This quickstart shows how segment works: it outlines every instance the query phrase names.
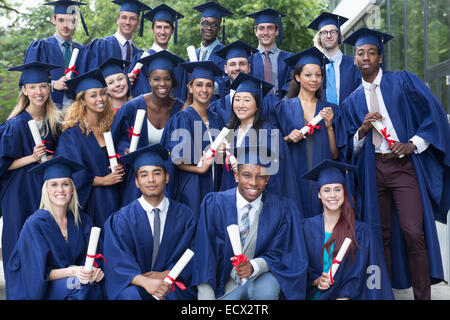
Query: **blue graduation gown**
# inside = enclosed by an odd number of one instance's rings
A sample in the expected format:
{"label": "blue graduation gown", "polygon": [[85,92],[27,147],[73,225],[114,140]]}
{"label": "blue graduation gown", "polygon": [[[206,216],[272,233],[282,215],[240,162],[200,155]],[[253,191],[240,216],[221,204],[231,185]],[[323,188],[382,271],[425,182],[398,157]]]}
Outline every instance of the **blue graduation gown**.
{"label": "blue graduation gown", "polygon": [[[405,71],[398,71],[394,72],[384,71],[380,87],[386,107],[400,142],[406,143],[412,136],[417,135],[430,142],[430,146],[420,154],[413,153],[408,156],[415,169],[420,191],[423,208],[425,241],[427,246],[430,264],[430,273],[432,284],[441,281],[444,277],[436,228],[435,220],[446,222],[446,217],[449,206],[449,194],[450,138],[450,129],[444,109],[436,98],[425,85],[422,80],[412,73]],[[358,214],[362,220],[368,222],[382,247],[381,226],[379,212],[375,166],[375,151],[372,142],[371,130],[369,131],[362,149],[357,157],[353,156],[352,161],[356,165]],[[394,288],[410,288],[409,270],[404,242],[394,204],[391,248],[392,252],[392,283]],[[362,84],[344,102],[342,106],[344,113],[350,146],[353,142],[353,136],[361,125],[365,114],[369,113]],[[353,152],[353,147],[349,148],[349,152]]]}
{"label": "blue graduation gown", "polygon": [[[140,95],[126,103],[119,109],[112,123],[111,131],[117,154],[123,154],[126,149],[130,147],[131,139],[129,131],[134,124],[137,110],[140,109],[146,110],[146,103],[144,95]],[[124,206],[141,196],[141,193],[135,184],[135,173],[133,167],[129,166],[126,166],[125,171],[126,171],[124,180],[121,186],[121,205]],[[137,147],[139,149],[149,145],[148,138],[147,116],[145,116]],[[181,110],[184,103],[177,99],[172,106],[171,116]],[[166,167],[170,170],[170,165]],[[174,173],[169,171],[169,174]]]}
{"label": "blue graduation gown", "polygon": [[[340,78],[339,101],[339,106],[341,106],[346,97],[350,95],[361,83],[361,75],[359,70],[354,63],[354,56],[343,55],[339,68],[340,72]],[[324,97],[326,97],[326,90],[323,90]]]}
{"label": "blue graduation gown", "polygon": [[[114,57],[115,58],[123,60],[121,51],[120,44],[117,39],[113,34],[104,38],[94,39],[86,46],[81,59],[81,66],[82,68],[80,74],[96,69],[110,58]],[[133,42],[131,45],[131,57],[143,53],[143,51],[136,46]]]}
{"label": "blue graduation gown", "polygon": [[[185,69],[177,65],[174,70],[174,74],[177,82],[177,86],[172,89],[172,96],[180,100],[185,101],[186,97],[186,91],[187,75]],[[132,87],[132,95],[135,97],[139,96],[139,95],[148,93],[152,91],[148,80],[149,76],[145,67],[143,67],[137,77]],[[137,55],[133,56],[131,63],[129,67],[128,73],[131,73],[136,64],[141,57],[142,53],[140,51]],[[151,55],[157,52],[152,49],[148,49],[147,52]]]}
{"label": "blue graduation gown", "polygon": [[[105,267],[105,288],[109,299],[130,299],[124,291],[130,285],[134,277],[145,272],[171,270],[179,259],[188,248],[192,249],[196,223],[191,210],[186,206],[178,202],[170,200],[161,243],[153,268],[151,270],[153,246],[153,238],[147,214],[137,199],[112,215],[105,223],[105,230],[104,251],[108,261]],[[177,286],[174,292],[168,294],[167,299],[194,299],[197,293],[190,288],[192,265],[192,260],[176,280],[186,285],[186,291],[181,291]],[[152,298],[144,289],[138,291],[146,292],[141,297]]]}
{"label": "blue graduation gown", "polygon": [[[224,124],[228,124],[230,120],[232,111],[231,105],[231,101],[229,91],[223,98],[212,101],[209,107],[209,110],[215,112],[221,117]],[[275,125],[276,123],[275,107],[279,100],[275,95],[269,93],[263,98],[263,102],[261,110],[261,118]]]}
{"label": "blue graduation gown", "polygon": [[[50,70],[51,80],[59,80],[64,74],[65,69],[64,66],[64,56],[57,39],[53,36],[45,39],[34,40],[27,49],[25,56],[24,63],[38,61],[49,64],[60,65],[61,67]],[[75,62],[76,70],[81,74],[80,70],[82,70],[81,61],[81,57],[85,47],[78,42],[72,41],[73,48],[78,48],[80,51]],[[56,90],[52,90],[51,94],[52,96],[52,100],[59,105],[63,104],[64,91]],[[76,76],[75,72],[72,77]]]}
{"label": "blue graduation gown", "polygon": [[[5,277],[6,281],[6,295],[9,300],[89,300],[103,299],[103,291],[101,282],[81,285],[77,279],[66,278],[55,280],[49,280],[49,275],[52,269],[66,268],[72,265],[84,266],[86,257],[92,223],[91,219],[85,214],[81,212],[81,223],[76,227],[73,214],[68,212],[67,219],[68,242],[66,242],[55,220],[47,210],[39,209],[27,219],[10,259]],[[101,240],[96,251],[101,252]]]}
{"label": "blue graduation gown", "polygon": [[[355,221],[355,228],[356,240],[361,248],[355,247],[356,250],[354,256],[350,255],[346,256],[340,264],[334,278],[334,283],[328,290],[320,290],[316,287],[312,287],[312,282],[323,274],[323,263],[321,257],[321,251],[325,241],[324,220],[322,214],[303,220],[303,231],[305,239],[305,243],[308,254],[308,274],[307,297],[310,298],[320,291],[316,299],[323,300],[327,300],[347,297],[351,299],[356,299],[385,300],[394,298],[389,278],[386,270],[383,253],[377,244],[369,226],[365,223],[360,221]],[[372,282],[370,277],[372,274],[370,266],[375,266],[379,267],[379,273],[376,274],[378,283]],[[370,290],[367,282],[371,283]]]}
{"label": "blue graduation gown", "polygon": [[[320,201],[317,197],[318,188],[316,182],[304,179],[301,177],[308,171],[307,162],[306,140],[295,143],[288,143],[289,149],[294,160],[295,172],[301,196],[302,206],[305,217],[309,217],[322,211],[322,206]],[[283,136],[287,136],[295,129],[301,129],[306,123],[300,100],[297,96],[289,99],[285,99],[279,102],[276,113],[279,126]],[[308,134],[306,139],[313,139],[313,145],[312,168],[323,160],[332,158],[328,136],[323,119],[319,124],[321,128],[315,129],[312,135]],[[346,133],[343,120],[335,105],[322,100],[318,100],[316,107],[315,116],[325,107],[332,107],[335,115],[333,120],[336,143],[341,155],[345,154],[345,149],[347,141]],[[311,192],[309,191],[311,182]]]}
{"label": "blue graduation gown", "polygon": [[[286,92],[282,90],[288,83],[292,77],[292,69],[288,66],[284,60],[288,58],[293,55],[291,52],[280,50],[278,58],[278,92],[277,97],[281,100],[284,96]],[[264,61],[262,56],[260,52],[258,52],[249,57],[249,62],[251,66],[251,74],[260,80],[264,80]]]}
{"label": "blue graduation gown", "polygon": [[[306,276],[308,261],[298,209],[290,200],[265,192],[263,200],[263,207],[260,213],[259,219],[255,253],[254,257],[263,258],[267,263],[271,272],[280,284],[281,290],[285,298],[290,300],[305,299],[306,285]],[[236,202],[236,188],[221,192],[215,192],[207,194],[202,203],[201,214],[198,224],[195,240],[195,252],[193,270],[193,280],[192,285],[197,285],[201,283],[208,283],[214,291],[217,298],[223,296],[225,284],[228,280],[233,267],[229,258],[234,256],[226,228],[232,224],[238,224]]]}
{"label": "blue graduation gown", "polygon": [[107,175],[111,172],[109,168],[109,160],[104,152],[101,148],[92,132],[88,136],[83,134],[78,126],[74,126],[64,131],[61,135],[55,155],[60,155],[76,162],[87,168],[74,173],[73,178],[77,191],[80,205],[93,221],[95,226],[102,227],[104,222],[110,214],[116,211],[120,208],[120,196],[119,189],[120,185],[104,186],[93,186],[94,176],[100,176],[102,177]]}
{"label": "blue graduation gown", "polygon": [[[206,127],[201,118],[192,106],[190,106],[172,116],[165,127],[161,140],[161,144],[167,148],[171,153],[172,166],[178,161],[183,160],[183,163],[196,165],[203,153],[209,147],[210,142]],[[220,171],[220,167],[215,162],[205,174],[200,175],[182,170],[180,170],[175,166],[172,170],[173,174],[169,182],[169,194],[171,198],[185,204],[191,208],[197,218],[199,215],[201,202],[205,194],[212,191],[217,191],[219,187]],[[217,137],[224,125],[220,117],[215,112],[207,111],[210,132],[212,137],[212,142]],[[214,180],[212,174],[212,170],[214,170]]]}
{"label": "blue graduation gown", "polygon": [[[295,170],[295,166],[287,144],[284,140],[281,132],[268,123],[264,123],[260,132],[258,129],[258,134],[264,135],[264,129],[266,133],[264,136],[258,136],[258,145],[262,144],[263,145],[267,144],[270,149],[277,152],[278,156],[278,172],[274,175],[270,176],[266,189],[269,192],[284,197],[288,198],[294,202],[299,209],[302,218],[303,216],[302,204],[300,192],[298,188],[297,180],[294,174]],[[231,165],[229,165],[231,171],[227,171],[226,168],[222,170],[222,176],[220,190],[223,191],[237,186]],[[247,135],[243,140],[241,146],[254,144],[253,139]],[[237,134],[234,138],[233,146],[236,146]],[[277,140],[277,136],[270,130],[276,130],[278,135],[278,142]],[[278,146],[274,149],[276,141],[278,144]]]}
{"label": "blue graduation gown", "polygon": [[[33,138],[27,122],[33,119],[27,111],[22,111],[21,113],[6,121],[0,126],[0,216],[3,216],[2,249],[2,253],[4,264],[4,270],[6,267],[6,263],[16,243],[23,225],[29,215],[39,208],[43,180],[41,176],[28,173],[28,170],[39,164],[36,162],[20,168],[12,170],[8,170],[14,160],[31,155],[35,146]],[[47,136],[42,138],[47,142],[45,144],[48,150],[53,151],[56,149],[56,140],[49,129]]]}

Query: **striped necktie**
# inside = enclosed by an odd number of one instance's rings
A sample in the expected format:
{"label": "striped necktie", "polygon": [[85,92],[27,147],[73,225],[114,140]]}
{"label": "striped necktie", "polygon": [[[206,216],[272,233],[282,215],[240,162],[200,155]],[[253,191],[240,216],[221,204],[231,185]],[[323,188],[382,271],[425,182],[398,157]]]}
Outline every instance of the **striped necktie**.
{"label": "striped necktie", "polygon": [[239,224],[239,228],[242,246],[244,246],[245,242],[246,239],[249,233],[249,229],[250,225],[249,220],[249,215],[251,208],[252,210],[252,205],[250,204],[248,204],[244,207],[247,208],[247,209],[242,216]]}

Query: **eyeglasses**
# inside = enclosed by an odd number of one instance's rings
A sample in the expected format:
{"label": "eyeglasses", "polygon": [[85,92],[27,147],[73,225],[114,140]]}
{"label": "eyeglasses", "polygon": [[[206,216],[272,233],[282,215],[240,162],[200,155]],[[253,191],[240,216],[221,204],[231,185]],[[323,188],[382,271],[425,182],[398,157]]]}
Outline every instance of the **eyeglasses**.
{"label": "eyeglasses", "polygon": [[321,31],[319,32],[320,36],[329,36],[327,35],[336,36],[338,34],[338,30],[332,30],[328,31],[324,30],[325,31]]}
{"label": "eyeglasses", "polygon": [[202,21],[200,24],[201,27],[208,28],[210,27],[211,28],[214,30],[218,30],[220,28],[220,24],[210,24],[210,23],[206,21]]}

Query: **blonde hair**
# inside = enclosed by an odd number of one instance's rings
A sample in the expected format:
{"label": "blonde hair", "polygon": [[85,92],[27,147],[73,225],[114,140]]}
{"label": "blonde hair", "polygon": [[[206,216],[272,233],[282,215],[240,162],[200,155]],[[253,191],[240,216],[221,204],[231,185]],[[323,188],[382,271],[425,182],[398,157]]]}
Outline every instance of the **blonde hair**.
{"label": "blonde hair", "polygon": [[[48,98],[44,105],[44,113],[43,113],[45,128],[46,128],[44,136],[47,136],[49,129],[55,138],[58,136],[60,127],[62,122],[62,116],[59,110],[55,106],[53,102],[51,96],[50,92]],[[16,105],[8,117],[8,119],[12,118],[24,111],[30,104],[29,98],[24,94],[22,88],[18,96]]]}
{"label": "blonde hair", "polygon": [[[86,91],[83,91],[77,94],[76,99],[70,107],[66,110],[64,120],[62,131],[75,126],[78,125],[82,133],[88,135],[92,131],[86,119],[86,108],[84,100]],[[100,114],[99,119],[99,126],[102,132],[109,132],[114,118],[114,112],[111,101],[108,96],[106,100],[106,105],[104,111]]]}
{"label": "blonde hair", "polygon": [[[68,206],[67,210],[72,212],[74,218],[75,224],[78,228],[79,223],[81,223],[81,219],[79,211],[79,203],[76,189],[72,179],[70,179],[71,187],[72,185],[73,194]],[[42,193],[41,200],[39,208],[49,211],[53,218],[56,220],[54,215],[53,208],[50,198],[49,199],[47,184],[49,180],[46,180],[42,187]]]}

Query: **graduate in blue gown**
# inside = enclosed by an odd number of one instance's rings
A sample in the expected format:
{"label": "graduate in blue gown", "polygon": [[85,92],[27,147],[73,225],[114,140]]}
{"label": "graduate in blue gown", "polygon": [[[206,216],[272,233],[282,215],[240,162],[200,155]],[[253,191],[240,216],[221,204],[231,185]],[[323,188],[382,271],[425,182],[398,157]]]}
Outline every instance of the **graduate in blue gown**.
{"label": "graduate in blue gown", "polygon": [[[288,198],[294,202],[302,212],[301,196],[298,187],[296,178],[294,174],[295,170],[294,163],[287,145],[280,131],[268,123],[262,120],[260,104],[261,98],[265,96],[270,91],[273,86],[250,75],[241,72],[230,87],[236,92],[233,99],[233,108],[230,122],[227,127],[233,131],[227,137],[231,146],[238,147],[257,144],[266,146],[273,150],[277,156],[273,172],[266,189],[271,193]],[[231,168],[228,163],[223,171],[220,189],[222,191],[236,187],[236,182],[234,176],[234,172],[237,168]]]}
{"label": "graduate in blue gown", "polygon": [[[449,204],[450,129],[444,109],[422,80],[412,73],[405,71],[390,72],[383,69],[384,45],[392,36],[362,27],[343,42],[356,46],[355,61],[361,71],[363,82],[343,103],[343,107],[349,141],[353,147],[349,148],[358,178],[356,196],[360,206],[359,217],[370,224],[378,242],[384,245],[386,262],[394,288],[408,288],[412,284],[415,297],[419,299],[430,299],[430,285],[443,279],[443,271],[435,220],[446,222]],[[392,182],[398,181],[398,186],[408,186],[402,200],[400,195],[383,200],[379,185],[386,168],[382,170],[380,166],[394,167],[395,177]],[[373,129],[371,121],[381,121],[386,128],[386,136],[391,142],[380,136],[380,147],[374,147],[377,132]],[[412,221],[414,216],[419,229],[411,236],[407,229],[399,227],[406,221]],[[375,104],[369,101],[370,84],[378,84],[375,90],[377,104],[380,111],[374,111]],[[382,217],[387,214],[392,217],[392,226],[385,229]],[[420,254],[412,247],[417,245],[421,247]],[[400,175],[401,171],[407,169],[409,173]],[[412,177],[411,181],[404,182],[408,177]],[[402,213],[408,216],[401,220]]]}
{"label": "graduate in blue gown", "polygon": [[[17,104],[5,122],[0,125],[0,216],[3,216],[2,249],[3,261],[7,261],[16,242],[23,224],[28,216],[38,208],[41,195],[42,177],[27,174],[27,170],[35,166],[41,161],[41,157],[45,155],[50,159],[56,148],[57,138],[59,131],[59,114],[51,99],[51,90],[49,80],[50,69],[59,67],[38,62],[32,62],[23,65],[10,68],[9,71],[22,71],[21,86]],[[35,120],[43,142],[36,146],[28,124],[30,120]],[[6,269],[6,263],[2,266]]]}
{"label": "graduate in blue gown", "polygon": [[[249,57],[257,51],[256,49],[251,47],[239,40],[237,40],[214,53],[226,60],[224,70],[227,75],[224,79],[221,98],[211,102],[209,109],[214,112],[220,115],[225,124],[229,124],[231,113],[232,113],[231,104],[232,96],[230,92],[231,84],[241,72],[248,74],[250,71]],[[277,97],[271,93],[267,93],[263,99],[263,105],[261,114],[262,118],[272,123],[274,120],[273,108],[278,101]]]}
{"label": "graduate in blue gown", "polygon": [[110,162],[103,133],[110,131],[114,115],[110,101],[107,97],[103,76],[99,70],[94,70],[66,82],[70,90],[73,90],[76,96],[76,100],[67,111],[62,132],[56,154],[72,159],[86,168],[74,174],[74,180],[77,190],[81,207],[91,218],[96,226],[101,227],[110,214],[120,209],[120,184],[123,180],[124,174],[123,166],[119,163],[114,168],[110,168]]}
{"label": "graduate in blue gown", "polygon": [[175,264],[187,249],[192,247],[196,224],[193,214],[187,206],[165,197],[164,192],[165,187],[170,178],[165,168],[168,157],[168,151],[158,143],[138,150],[123,157],[123,161],[133,166],[136,173],[135,183],[142,192],[142,196],[112,215],[105,223],[105,254],[108,258],[108,263],[105,267],[105,286],[109,299],[128,300],[153,299],[151,295],[171,300],[178,299],[194,299],[196,295],[190,286],[191,270],[192,261],[187,265],[176,280],[182,283],[188,289],[184,290],[174,286],[174,291],[169,292],[167,283],[163,281]]}
{"label": "graduate in blue gown", "polygon": [[[79,210],[76,191],[72,178],[72,173],[83,168],[78,164],[62,157],[55,157],[29,170],[28,174],[41,176],[44,181],[41,203],[39,208],[26,220],[18,241],[8,262],[8,267],[5,275],[6,283],[6,296],[8,300],[84,300],[103,299],[103,291],[101,282],[104,275],[100,268],[93,267],[91,271],[85,271],[84,267],[92,224],[92,220],[84,213]],[[102,249],[101,240],[97,246],[97,253]]]}
{"label": "graduate in blue gown", "polygon": [[[291,82],[287,98],[279,102],[276,111],[278,125],[288,145],[294,160],[295,173],[302,198],[302,205],[305,217],[321,212],[321,204],[317,197],[317,184],[306,180],[301,177],[314,166],[324,159],[338,159],[344,152],[347,141],[344,124],[336,105],[327,102],[321,98],[322,91],[321,86],[324,73],[322,67],[328,61],[318,49],[314,47],[303,51],[289,58],[287,62],[294,70],[294,78]],[[304,135],[299,131],[318,114],[324,117],[314,128],[310,128],[308,134]]]}
{"label": "graduate in blue gown", "polygon": [[[168,50],[168,45],[173,33],[174,37],[174,44],[177,45],[178,20],[184,17],[184,16],[165,4],[161,4],[144,15],[144,18],[152,22],[152,31],[154,35],[154,43],[146,52],[151,55],[164,50]],[[139,53],[133,57],[129,68],[130,78],[133,82],[132,92],[134,97],[153,91],[148,81],[149,75],[144,67],[138,74],[133,73],[133,69],[143,53]],[[182,67],[176,66],[173,72],[176,78],[177,86],[172,89],[172,96],[183,101],[186,99],[186,91],[187,75],[185,71]],[[170,32],[165,30],[169,28]]]}
{"label": "graduate in blue gown", "polygon": [[[61,0],[44,3],[44,5],[50,5],[54,6],[54,15],[51,22],[56,25],[56,31],[54,35],[45,39],[41,39],[35,40],[30,44],[25,53],[24,63],[39,61],[43,63],[58,65],[59,67],[51,70],[52,92],[51,92],[53,101],[59,109],[67,107],[71,104],[73,97],[68,95],[67,88],[64,82],[69,79],[67,76],[69,64],[72,56],[73,51],[76,47],[79,51],[72,74],[73,78],[81,69],[81,56],[85,46],[71,39],[75,31],[77,15],[73,7],[79,7],[87,4],[81,2]],[[89,36],[81,11],[80,12],[80,17],[86,34]]]}
{"label": "graduate in blue gown", "polygon": [[[318,197],[323,204],[323,213],[303,220],[303,229],[308,256],[308,275],[307,298],[315,300],[345,299],[382,300],[394,298],[384,260],[383,254],[372,233],[369,225],[356,219],[354,203],[350,199],[345,176],[347,171],[355,167],[346,164],[326,159],[304,175],[306,179],[317,181],[319,188]],[[342,261],[337,261],[337,255],[346,237],[352,240]],[[332,274],[332,267],[338,267],[334,276]]]}
{"label": "graduate in blue gown", "polygon": [[[183,106],[183,102],[175,98],[170,95],[171,90],[179,84],[174,77],[174,70],[179,69],[178,65],[183,59],[167,51],[162,51],[146,57],[141,60],[144,72],[149,75],[149,80],[146,80],[153,88],[152,92],[144,94],[134,98],[123,106],[116,115],[112,125],[111,130],[117,153],[121,154],[128,153],[133,132],[137,110],[146,110],[146,115],[141,130],[137,147],[138,149],[151,144],[160,143],[164,128],[168,122],[169,118],[181,110]],[[125,205],[138,198],[141,194],[134,182],[135,173],[132,167],[127,167],[125,179],[121,187],[121,206]],[[173,168],[168,164],[169,174],[173,174]]]}
{"label": "graduate in blue gown", "polygon": [[144,19],[142,15],[146,11],[151,10],[151,8],[141,1],[135,0],[114,0],[112,2],[120,6],[117,22],[118,27],[117,32],[113,35],[98,39],[94,39],[86,46],[81,59],[81,69],[80,74],[99,68],[105,61],[112,57],[130,62],[134,56],[144,52],[134,44],[132,40],[135,31],[139,26],[139,37],[143,35]]}
{"label": "graduate in blue gown", "polygon": [[325,66],[327,77],[326,88],[325,92],[326,100],[335,104],[341,105],[345,98],[353,92],[361,83],[361,75],[357,67],[354,63],[354,56],[344,55],[340,49],[342,41],[341,27],[348,19],[342,16],[327,12],[323,12],[307,26],[309,29],[318,30],[314,45],[321,50],[331,63]]}
{"label": "graduate in blue gown", "polygon": [[[280,12],[267,7],[266,9],[245,15],[255,20],[254,32],[259,41],[258,52],[250,57],[249,61],[251,66],[251,74],[257,78],[268,82],[274,85],[273,93],[280,101],[284,96],[285,92],[282,88],[289,83],[292,71],[285,60],[290,57],[292,53],[278,48],[276,44],[277,37],[280,44],[282,43],[282,19],[285,15]],[[271,74],[271,81],[265,77],[265,71],[264,64],[266,51],[270,51],[269,55]],[[275,74],[273,66],[275,63],[277,67]],[[270,58],[275,56],[276,54],[278,58]]]}
{"label": "graduate in blue gown", "polygon": [[[189,206],[197,218],[199,214],[201,201],[206,193],[213,191],[218,191],[221,173],[220,168],[214,158],[208,159],[202,155],[218,135],[224,124],[218,115],[208,109],[213,92],[214,78],[224,73],[212,61],[204,61],[200,62],[188,62],[180,64],[190,73],[191,80],[188,84],[188,94],[184,109],[171,117],[164,129],[161,142],[171,153],[172,167],[169,171],[174,173],[169,184],[169,193],[170,197]],[[196,166],[202,158],[201,168]]]}
{"label": "graduate in blue gown", "polygon": [[105,80],[107,92],[111,99],[111,103],[115,114],[119,109],[123,105],[131,99],[131,85],[127,74],[124,70],[128,64],[128,62],[124,60],[114,58],[110,58],[103,64],[99,68]]}
{"label": "graduate in blue gown", "polygon": [[[304,299],[306,290],[306,276],[308,262],[299,211],[294,203],[288,199],[272,194],[264,189],[270,177],[266,169],[272,165],[268,157],[269,151],[264,147],[249,147],[237,148],[235,153],[239,163],[238,171],[235,175],[238,182],[238,187],[222,192],[214,192],[207,194],[203,201],[195,239],[195,251],[193,270],[193,285],[198,285],[198,299],[248,300],[252,299],[276,300],[282,297],[289,300]],[[243,256],[234,256],[227,229],[232,224],[239,225]],[[241,280],[247,278],[246,283]]]}

